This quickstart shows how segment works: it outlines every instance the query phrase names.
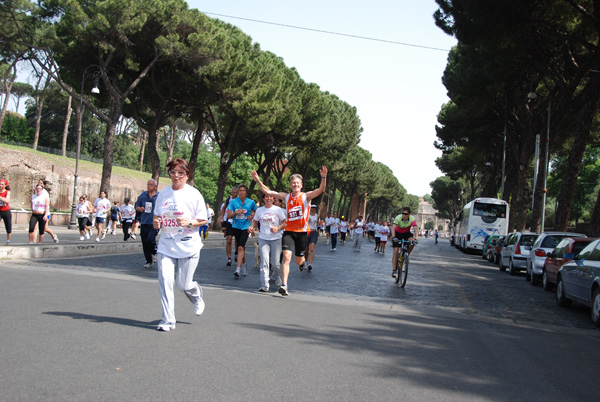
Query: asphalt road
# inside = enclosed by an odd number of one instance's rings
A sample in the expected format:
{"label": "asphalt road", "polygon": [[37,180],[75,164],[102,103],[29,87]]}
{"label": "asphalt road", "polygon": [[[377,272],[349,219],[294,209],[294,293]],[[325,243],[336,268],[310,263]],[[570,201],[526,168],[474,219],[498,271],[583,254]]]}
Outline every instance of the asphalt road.
{"label": "asphalt road", "polygon": [[[367,241],[359,253],[348,243],[332,253],[321,237],[312,272],[292,270],[289,282],[290,297],[284,299],[275,292],[260,295],[258,271],[251,268],[247,277],[233,279],[233,267],[226,267],[224,249],[203,249],[195,279],[205,288],[206,312],[200,317],[193,316],[193,308],[181,293],[176,293],[177,329],[167,334],[153,330],[161,317],[155,269],[144,271],[142,254],[0,262],[0,316],[2,329],[0,383],[0,401],[59,400],[206,400],[215,401],[285,399],[295,401],[403,400],[412,401],[512,401],[595,400],[600,390],[597,380],[600,333],[591,323],[588,309],[577,305],[567,310],[556,306],[553,294],[526,282],[523,276],[510,276],[479,257],[460,253],[443,240],[436,246],[431,239],[423,239],[413,253],[407,286],[400,290],[391,279],[391,248],[385,256],[375,254]],[[249,266],[254,266],[254,249],[248,248]]]}

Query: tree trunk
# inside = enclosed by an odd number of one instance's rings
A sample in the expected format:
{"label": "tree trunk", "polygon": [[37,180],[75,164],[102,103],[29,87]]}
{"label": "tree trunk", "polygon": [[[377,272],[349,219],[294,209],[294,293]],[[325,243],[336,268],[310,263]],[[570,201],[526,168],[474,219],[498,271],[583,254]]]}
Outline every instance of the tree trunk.
{"label": "tree trunk", "polygon": [[192,148],[190,156],[189,163],[191,170],[190,176],[189,177],[188,184],[193,185],[199,152],[200,145],[203,139],[203,135],[205,127],[202,119],[201,118],[199,122],[198,120],[198,125],[193,138],[192,144]]}
{"label": "tree trunk", "polygon": [[[143,162],[144,160],[145,148],[148,136],[148,131],[140,127],[137,129],[139,130],[140,140],[140,154],[139,163],[140,167],[139,170],[143,172]],[[156,178],[157,182],[158,184],[158,181]]]}
{"label": "tree trunk", "polygon": [[[2,108],[0,112],[0,131],[1,131],[3,123],[7,108],[9,103],[12,86],[17,77],[16,72],[16,60],[7,70],[4,77],[3,83],[4,87],[4,91],[5,97]],[[13,71],[12,75],[9,81],[9,75],[11,70]]]}
{"label": "tree trunk", "polygon": [[593,211],[590,223],[591,223],[591,233],[587,233],[592,237],[600,237],[600,191],[599,191]]}
{"label": "tree trunk", "polygon": [[71,117],[72,113],[72,105],[71,107],[72,100],[72,96],[68,94],[67,108],[67,112],[65,118],[65,124],[63,129],[62,146],[62,153],[61,153],[63,157],[66,156],[66,148],[68,132]]}
{"label": "tree trunk", "polygon": [[108,195],[110,189],[113,163],[115,131],[121,115],[122,105],[114,100],[108,114],[109,121],[106,126],[103,159],[102,176],[101,180],[100,191],[105,191]]}
{"label": "tree trunk", "polygon": [[45,100],[45,96],[36,96],[36,104],[37,104],[36,108],[37,114],[36,112],[36,117],[35,130],[32,149],[36,151],[38,143],[39,138],[41,119],[41,117],[43,106]]}
{"label": "tree trunk", "polygon": [[149,127],[147,137],[147,144],[148,152],[151,162],[152,178],[158,181],[160,174],[161,167],[160,166],[160,159],[158,153],[158,140],[157,129],[154,124]]}
{"label": "tree trunk", "polygon": [[[554,230],[561,231],[566,231],[568,227],[570,213],[576,188],[578,176],[581,168],[582,160],[591,130],[591,126],[598,103],[597,97],[595,100],[586,102],[581,109],[577,121],[577,126],[574,138],[574,143],[570,150],[567,166],[561,190],[557,199],[558,205],[555,214],[555,219]],[[591,85],[587,88],[595,88],[595,85]]]}

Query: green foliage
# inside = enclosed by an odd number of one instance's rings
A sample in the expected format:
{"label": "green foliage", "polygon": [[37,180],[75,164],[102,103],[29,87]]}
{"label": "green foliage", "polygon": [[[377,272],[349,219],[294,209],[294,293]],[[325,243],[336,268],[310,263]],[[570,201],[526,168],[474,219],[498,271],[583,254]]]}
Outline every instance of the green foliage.
{"label": "green foliage", "polygon": [[8,111],[5,116],[0,135],[3,140],[8,141],[12,141],[22,143],[31,143],[33,139],[34,129],[28,126],[25,118],[15,113]]}

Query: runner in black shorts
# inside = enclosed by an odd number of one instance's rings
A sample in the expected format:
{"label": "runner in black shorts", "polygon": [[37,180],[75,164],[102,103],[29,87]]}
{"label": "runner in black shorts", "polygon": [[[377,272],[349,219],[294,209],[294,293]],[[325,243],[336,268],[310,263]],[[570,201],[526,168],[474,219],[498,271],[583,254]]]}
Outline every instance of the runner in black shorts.
{"label": "runner in black shorts", "polygon": [[286,228],[282,239],[283,259],[281,267],[282,275],[282,284],[278,291],[282,296],[288,296],[287,280],[289,275],[292,252],[291,247],[295,247],[295,261],[302,271],[305,263],[305,250],[308,243],[308,219],[310,208],[310,201],[324,192],[326,185],[327,169],[324,165],[320,170],[321,182],[319,188],[309,192],[302,193],[302,176],[298,174],[294,174],[290,176],[291,193],[282,193],[271,190],[262,183],[256,171],[252,171],[251,175],[254,181],[257,182],[259,189],[266,195],[270,195],[275,198],[285,200],[286,214]]}

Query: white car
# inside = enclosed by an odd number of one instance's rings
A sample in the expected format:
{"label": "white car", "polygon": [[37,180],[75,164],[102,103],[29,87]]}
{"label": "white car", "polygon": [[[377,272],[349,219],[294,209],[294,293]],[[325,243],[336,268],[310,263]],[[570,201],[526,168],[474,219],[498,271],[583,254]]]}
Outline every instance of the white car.
{"label": "white car", "polygon": [[549,252],[552,252],[561,240],[566,237],[588,237],[584,234],[567,232],[543,232],[537,239],[533,245],[533,248],[527,260],[526,271],[526,280],[531,281],[531,284],[535,286],[538,285],[543,274],[544,267],[544,263]]}
{"label": "white car", "polygon": [[533,244],[538,236],[538,233],[528,232],[515,232],[510,234],[509,234],[506,240],[506,244],[503,248],[500,254],[500,270],[504,271],[505,267],[509,267],[509,274],[514,275],[521,270],[525,270],[528,257]]}

